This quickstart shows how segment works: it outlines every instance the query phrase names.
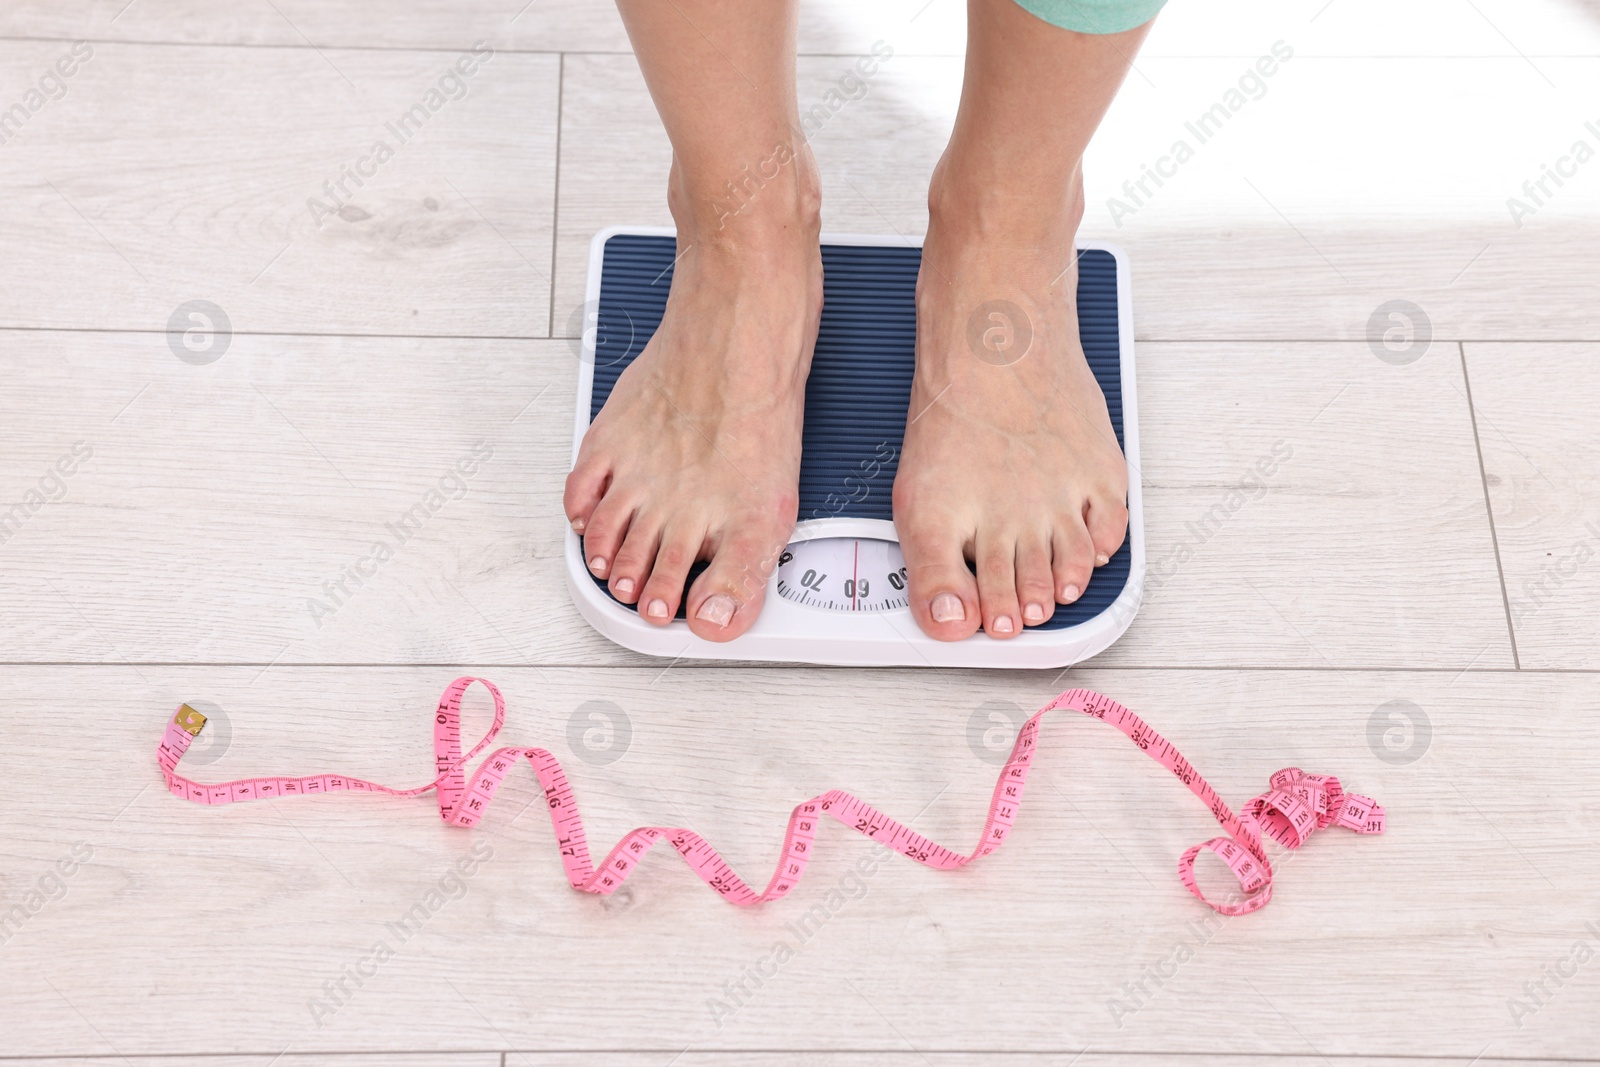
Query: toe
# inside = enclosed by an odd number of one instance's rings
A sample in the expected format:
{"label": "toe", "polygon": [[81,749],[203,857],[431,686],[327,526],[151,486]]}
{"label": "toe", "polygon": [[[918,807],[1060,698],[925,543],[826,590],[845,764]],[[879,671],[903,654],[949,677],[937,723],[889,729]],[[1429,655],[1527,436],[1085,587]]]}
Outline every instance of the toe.
{"label": "toe", "polygon": [[1120,499],[1092,496],[1085,508],[1084,517],[1088,532],[1093,542],[1096,566],[1103,566],[1122,544],[1127,531],[1128,511]]}
{"label": "toe", "polygon": [[1057,523],[1052,535],[1052,556],[1051,567],[1056,597],[1061,604],[1069,604],[1079,599],[1087,588],[1095,562],[1096,548],[1088,530],[1079,516],[1069,514]]}
{"label": "toe", "polygon": [[586,561],[592,574],[602,579],[608,578],[617,553],[623,543],[633,518],[635,505],[625,494],[613,491],[606,494],[589,516],[583,535],[583,548]]}
{"label": "toe", "polygon": [[1016,595],[1020,605],[1022,624],[1030,626],[1042,624],[1050,618],[1054,611],[1056,603],[1055,585],[1051,566],[1052,558],[1049,538],[1042,533],[1026,535],[1018,539],[1016,551]]}
{"label": "toe", "polygon": [[651,573],[661,541],[661,523],[654,518],[641,513],[635,515],[622,544],[608,568],[608,588],[618,600],[630,604],[637,602],[641,590]]}
{"label": "toe", "polygon": [[772,545],[770,539],[741,534],[718,541],[713,547],[711,562],[689,589],[686,612],[690,630],[703,639],[720,642],[732,640],[748,630],[761,610],[768,581],[783,543]]}
{"label": "toe", "polygon": [[649,622],[660,625],[667,625],[675,616],[682,598],[688,573],[698,554],[705,535],[700,527],[680,527],[664,530],[652,570],[639,595],[640,614]]}
{"label": "toe", "polygon": [[563,507],[569,524],[579,534],[585,533],[593,513],[605,494],[610,474],[609,467],[603,463],[585,460],[581,455],[579,461],[567,477],[565,484]]}
{"label": "toe", "polygon": [[997,532],[986,533],[980,529],[976,545],[977,577],[984,627],[989,636],[1003,640],[1015,637],[1021,629],[1016,577],[1016,543],[1014,538]]}
{"label": "toe", "polygon": [[938,640],[959,641],[975,633],[982,619],[977,584],[966,562],[961,539],[955,535],[923,532],[908,523],[908,532],[902,537],[901,548],[905,556],[911,609],[916,620],[925,633]]}

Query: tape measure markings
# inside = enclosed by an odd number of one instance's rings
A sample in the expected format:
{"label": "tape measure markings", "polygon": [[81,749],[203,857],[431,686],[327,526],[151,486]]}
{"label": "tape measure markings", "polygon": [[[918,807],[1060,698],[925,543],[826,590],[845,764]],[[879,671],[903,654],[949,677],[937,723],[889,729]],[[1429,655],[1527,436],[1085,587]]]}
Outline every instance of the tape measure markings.
{"label": "tape measure markings", "polygon": [[[953,871],[997,850],[1014,826],[1035,752],[1040,720],[1051,712],[1070,709],[1112,724],[1204,802],[1225,833],[1188,849],[1178,860],[1178,876],[1188,891],[1221,914],[1236,915],[1256,910],[1271,900],[1273,872],[1262,841],[1265,836],[1292,850],[1301,847],[1316,830],[1338,825],[1361,835],[1384,832],[1386,811],[1371,798],[1345,792],[1336,777],[1287,768],[1272,775],[1267,792],[1251,799],[1236,816],[1177,749],[1126,707],[1097,692],[1079,688],[1062,693],[1021,726],[1009,759],[998,776],[983,829],[973,852],[963,855],[919,834],[848,792],[833,789],[793,808],[776,868],[764,891],[750,888],[701,835],[682,827],[641,827],[629,832],[594,866],[572,788],[555,756],[545,749],[507,747],[494,750],[467,779],[466,765],[493,742],[505,723],[505,702],[500,690],[483,678],[461,677],[442,694],[434,721],[435,779],[415,788],[397,789],[343,775],[268,776],[207,785],[177,775],[175,767],[205,724],[205,716],[187,705],[179,706],[158,749],[158,764],[172,794],[196,803],[212,805],[346,790],[410,797],[437,790],[440,818],[453,825],[471,827],[479,821],[507,773],[520,759],[530,763],[541,785],[567,877],[577,890],[607,896],[623,883],[646,852],[665,839],[699,877],[731,903],[748,906],[783,897],[796,886],[805,872],[823,815],[922,864]],[[463,756],[459,705],[466,689],[475,682],[482,683],[494,699],[494,721],[483,738]],[[1194,864],[1202,851],[1214,852],[1236,877],[1244,896],[1234,901],[1214,902],[1201,892],[1194,875]]]}

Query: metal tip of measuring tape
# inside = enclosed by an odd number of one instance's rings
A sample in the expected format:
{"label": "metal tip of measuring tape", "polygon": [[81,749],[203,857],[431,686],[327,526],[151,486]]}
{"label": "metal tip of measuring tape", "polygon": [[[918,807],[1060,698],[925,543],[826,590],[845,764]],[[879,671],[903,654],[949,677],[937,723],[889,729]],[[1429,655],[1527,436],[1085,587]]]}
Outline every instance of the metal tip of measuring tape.
{"label": "metal tip of measuring tape", "polygon": [[206,716],[184,703],[178,710],[174,718],[174,722],[191,735],[198,735],[207,720]]}

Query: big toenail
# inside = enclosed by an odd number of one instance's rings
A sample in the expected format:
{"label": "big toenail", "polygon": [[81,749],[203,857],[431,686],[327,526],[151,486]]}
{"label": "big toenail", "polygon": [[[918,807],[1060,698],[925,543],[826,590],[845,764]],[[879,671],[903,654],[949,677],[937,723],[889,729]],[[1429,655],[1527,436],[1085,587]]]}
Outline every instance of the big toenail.
{"label": "big toenail", "polygon": [[1012,633],[1014,629],[1014,625],[1012,619],[1007,615],[1001,615],[995,618],[993,625],[993,630],[995,633],[1006,634]]}
{"label": "big toenail", "polygon": [[1101,553],[1096,556],[1096,562],[1097,566],[1103,566],[1109,562],[1109,555]]}
{"label": "big toenail", "polygon": [[650,617],[660,619],[668,618],[668,611],[666,602],[658,598],[650,601],[646,610],[646,614]]}
{"label": "big toenail", "polygon": [[626,595],[633,593],[635,582],[630,578],[625,577],[617,580],[616,585],[616,591],[621,594]]}
{"label": "big toenail", "polygon": [[942,623],[960,621],[965,619],[965,610],[962,601],[954,595],[949,593],[941,593],[933,599],[931,606],[931,614],[935,622]]}
{"label": "big toenail", "polygon": [[572,519],[570,524],[573,530],[580,533],[585,529],[585,520],[581,517],[578,518]]}
{"label": "big toenail", "polygon": [[1081,595],[1080,590],[1076,585],[1068,584],[1062,588],[1061,595],[1061,600],[1065,603],[1070,603],[1075,601]]}
{"label": "big toenail", "polygon": [[607,561],[605,557],[597,555],[589,560],[591,569],[596,575],[604,577],[607,565]]}
{"label": "big toenail", "polygon": [[1040,605],[1030,603],[1024,607],[1023,612],[1024,620],[1030,624],[1036,624],[1042,622],[1045,616],[1044,610]]}
{"label": "big toenail", "polygon": [[716,594],[706,599],[696,613],[696,617],[720,627],[725,627],[731,620],[737,606],[731,597],[721,594]]}

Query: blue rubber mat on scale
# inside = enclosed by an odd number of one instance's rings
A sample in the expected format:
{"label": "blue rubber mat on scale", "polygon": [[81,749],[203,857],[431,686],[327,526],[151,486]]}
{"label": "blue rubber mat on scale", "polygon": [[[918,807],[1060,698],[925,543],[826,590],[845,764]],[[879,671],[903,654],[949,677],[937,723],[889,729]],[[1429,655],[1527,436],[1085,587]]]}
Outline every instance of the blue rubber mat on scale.
{"label": "blue rubber mat on scale", "polygon": [[[799,519],[844,517],[892,520],[891,492],[907,414],[914,361],[915,315],[914,298],[921,248],[823,244],[824,305],[807,387],[799,493]],[[601,277],[590,418],[598,413],[623,370],[644,347],[662,319],[677,253],[673,237],[618,234],[606,240]],[[1110,252],[1085,249],[1079,253],[1078,309],[1082,347],[1104,394],[1120,447],[1123,433],[1116,262]],[[1058,629],[1088,620],[1108,608],[1127,584],[1131,555],[1127,541],[1105,566],[1096,569],[1084,595],[1072,605],[1058,606],[1050,621],[1032,629]]]}

